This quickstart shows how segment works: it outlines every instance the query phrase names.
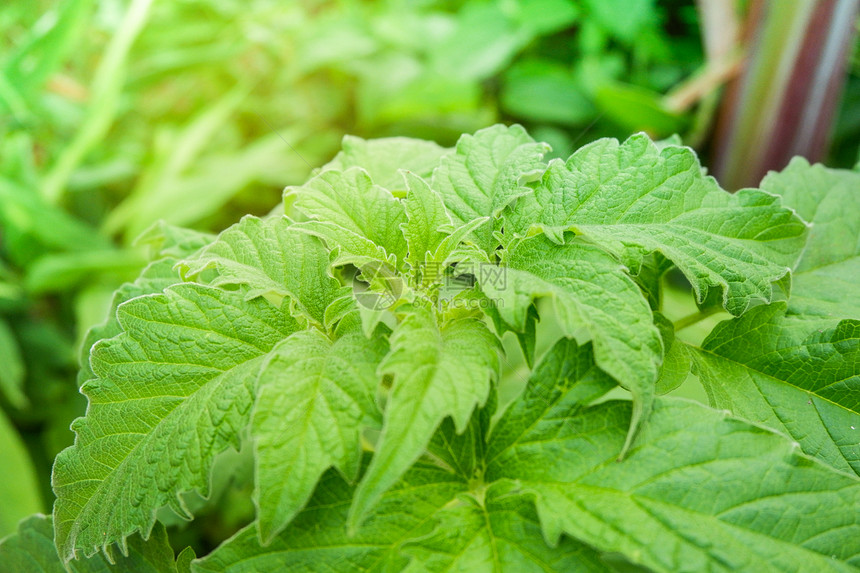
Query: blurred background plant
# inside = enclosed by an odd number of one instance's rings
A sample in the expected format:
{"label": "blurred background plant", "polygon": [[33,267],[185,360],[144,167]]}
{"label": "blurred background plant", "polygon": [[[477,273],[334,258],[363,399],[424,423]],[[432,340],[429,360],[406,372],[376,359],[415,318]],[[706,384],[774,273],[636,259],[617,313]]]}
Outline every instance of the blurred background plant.
{"label": "blurred background plant", "polygon": [[[0,463],[8,473],[0,488],[0,536],[10,533],[19,519],[37,511],[51,511],[50,468],[54,456],[74,439],[69,425],[87,406],[75,382],[85,331],[105,318],[114,288],[134,278],[149,259],[148,247],[134,239],[158,221],[209,231],[219,231],[246,213],[264,214],[278,204],[283,186],[300,182],[335,154],[345,132],[367,137],[408,135],[452,145],[459,135],[499,121],[523,123],[559,157],[600,136],[624,137],[642,129],[657,139],[675,134],[707,155],[734,189],[776,165],[760,162],[743,175],[744,157],[784,136],[777,128],[792,120],[791,104],[809,107],[817,156],[835,166],[854,165],[860,136],[860,57],[856,44],[858,0],[490,0],[454,1],[100,0],[8,0],[0,9],[0,416]],[[240,453],[225,464],[213,499],[188,501],[211,516],[176,534],[202,551],[221,541],[253,513],[248,496],[240,492],[249,482]],[[798,88],[827,80],[827,98],[795,97]]]}

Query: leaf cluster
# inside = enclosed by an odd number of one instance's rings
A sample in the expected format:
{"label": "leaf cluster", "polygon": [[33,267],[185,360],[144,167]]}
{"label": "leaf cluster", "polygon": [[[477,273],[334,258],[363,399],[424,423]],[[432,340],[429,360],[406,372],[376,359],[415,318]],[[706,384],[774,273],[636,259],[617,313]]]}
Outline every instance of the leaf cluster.
{"label": "leaf cluster", "polygon": [[[517,571],[616,570],[849,571],[860,564],[857,540],[860,326],[849,284],[857,278],[857,226],[858,175],[797,161],[756,188],[729,195],[704,173],[691,149],[637,135],[622,143],[606,138],[585,146],[566,160],[543,160],[549,146],[535,141],[519,126],[495,126],[461,138],[453,150],[420,140],[346,138],[341,153],[304,184],[285,190],[285,214],[244,218],[215,238],[165,227],[157,237],[163,256],[117,294],[112,318],[88,336],[95,344],[83,374],[88,414],[75,422],[76,444],[58,456],[54,470],[54,529],[59,556],[72,567],[101,549],[108,560],[132,554],[126,538],[149,537],[161,507],[191,520],[188,492],[211,495],[213,466],[227,449],[251,450],[256,520],[191,567],[195,571],[317,570],[360,571]],[[718,310],[728,318],[697,344],[665,317],[666,276],[682,273],[703,316]],[[692,370],[706,387],[712,407],[658,394],[685,382]],[[514,350],[533,368],[511,400],[500,384]]]}

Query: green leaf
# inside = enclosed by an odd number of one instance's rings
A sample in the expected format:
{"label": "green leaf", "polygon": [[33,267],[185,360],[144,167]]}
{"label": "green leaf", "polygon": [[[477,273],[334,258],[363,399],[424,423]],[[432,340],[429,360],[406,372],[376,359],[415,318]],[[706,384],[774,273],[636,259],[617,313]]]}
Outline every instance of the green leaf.
{"label": "green leaf", "polygon": [[407,573],[428,572],[438,573],[452,571],[501,573],[509,571],[520,573],[537,573],[551,571],[602,572],[610,571],[599,559],[595,551],[566,537],[551,548],[543,538],[537,514],[533,505],[518,496],[511,495],[513,487],[505,483],[489,485],[479,496],[462,495],[435,516],[437,525],[432,534],[404,543],[402,553],[415,557],[403,571]]}
{"label": "green leaf", "polygon": [[404,189],[401,170],[406,170],[422,178],[429,178],[444,154],[451,153],[449,149],[442,147],[431,141],[401,137],[397,137],[368,140],[348,135],[343,138],[342,149],[323,170],[345,171],[353,166],[365,169],[376,184],[393,191]]}
{"label": "green leaf", "polygon": [[811,165],[803,158],[797,157],[781,172],[768,174],[761,183],[762,189],[781,196],[784,202],[795,209],[799,215],[812,223],[808,244],[800,261],[793,269],[792,291],[788,312],[791,314],[860,319],[860,299],[857,295],[857,285],[860,280],[860,173],[854,171],[829,169],[819,164]]}
{"label": "green leaf", "polygon": [[324,476],[307,506],[268,547],[261,547],[254,525],[248,526],[203,559],[194,563],[196,573],[250,573],[260,571],[287,571],[298,573],[315,573],[324,569],[341,573],[377,573],[401,571],[408,559],[398,553],[398,548],[402,541],[430,532],[428,521],[434,513],[466,488],[461,478],[432,465],[419,462],[394,486],[382,495],[374,511],[352,535],[347,534],[346,522],[354,491],[333,469]]}
{"label": "green leaf", "polygon": [[594,95],[594,103],[600,113],[627,132],[643,131],[662,137],[686,130],[689,123],[689,117],[668,109],[664,103],[664,96],[659,92],[642,86],[618,82],[607,81],[599,86]]}
{"label": "green leaf", "polygon": [[375,395],[379,381],[376,370],[387,348],[383,338],[368,339],[361,333],[348,335],[333,342],[315,329],[294,333],[272,350],[260,375],[259,388],[252,423],[252,431],[254,436],[257,486],[255,494],[261,538],[266,544],[286,526],[309,498],[324,471],[333,466],[350,479],[357,478],[361,456],[360,435],[362,428],[368,425],[380,426],[380,416],[375,403]]}
{"label": "green leaf", "polygon": [[207,282],[213,286],[244,285],[248,288],[247,297],[267,296],[274,299],[289,297],[303,315],[319,324],[324,324],[325,309],[340,292],[340,284],[328,272],[328,253],[318,240],[296,230],[286,217],[276,217],[265,220],[247,216],[220,234],[216,241],[193,256],[183,261],[179,266],[184,276],[194,278],[210,267],[216,269],[218,275]]}
{"label": "green leaf", "polygon": [[[15,531],[17,522],[30,514],[44,510],[38,486],[39,482],[29,453],[17,429],[0,409],[0,465],[4,472],[4,478],[0,484],[0,538]],[[0,558],[0,563],[5,562]]]}
{"label": "green leaf", "polygon": [[486,467],[491,468],[494,460],[541,427],[550,422],[543,419],[557,409],[573,414],[616,387],[616,382],[602,370],[596,367],[592,343],[579,345],[573,339],[560,339],[546,354],[531,375],[523,392],[509,407],[493,428],[487,448]]}
{"label": "green leaf", "polygon": [[209,487],[209,472],[214,456],[228,447],[238,445],[238,433],[248,424],[258,372],[267,352],[299,327],[293,318],[262,299],[245,300],[242,294],[195,284],[169,286],[162,294],[138,297],[120,305],[116,314],[124,332],[95,346],[90,363],[98,378],[87,382],[82,389],[90,401],[86,417],[72,424],[77,435],[75,445],[59,454],[54,466],[53,485],[57,499],[54,509],[57,545],[65,562],[81,550],[87,556],[116,542],[122,545],[126,536],[138,530],[148,534],[154,520],[155,510],[167,504],[180,515],[187,515],[178,494],[197,488],[205,497]]}
{"label": "green leaf", "polygon": [[425,285],[439,282],[444,265],[449,262],[449,258],[456,257],[457,249],[461,247],[464,240],[476,229],[488,221],[489,217],[483,217],[466,223],[454,229],[450,216],[440,196],[423,180],[410,173],[405,173],[409,192],[404,203],[408,220],[402,227],[409,249],[408,261],[413,270],[419,270]]}
{"label": "green leaf", "polygon": [[681,386],[691,374],[691,358],[688,350],[688,346],[681,341],[676,339],[674,325],[660,313],[654,312],[655,324],[660,331],[665,351],[656,386],[656,394],[665,394]]}
{"label": "green leaf", "polygon": [[421,178],[411,173],[404,173],[408,190],[404,204],[407,220],[402,228],[409,252],[407,260],[413,269],[417,269],[425,263],[428,254],[432,256],[442,242],[454,229],[451,219],[440,196]]}
{"label": "green leaf", "polygon": [[332,170],[324,171],[302,186],[288,188],[284,196],[295,195],[295,206],[313,221],[300,224],[302,229],[320,236],[330,243],[330,247],[341,247],[337,264],[352,263],[360,265],[370,260],[379,260],[391,262],[393,258],[400,262],[406,259],[407,245],[400,226],[407,221],[403,205],[387,190],[375,184],[364,169],[354,166],[343,172]]}
{"label": "green leaf", "polygon": [[[219,571],[238,573],[267,570],[370,572],[395,571],[607,571],[593,550],[566,537],[552,548],[545,541],[532,503],[506,484],[483,482],[485,443],[495,405],[491,403],[473,415],[465,431],[459,434],[453,421],[448,417],[431,440],[428,454],[409,469],[395,485],[386,491],[353,536],[346,535],[347,510],[355,491],[331,471],[324,476],[310,503],[268,548],[261,546],[251,525],[197,564],[198,572]],[[578,395],[587,401],[614,387],[612,380],[594,367],[589,355],[575,363],[598,376],[582,383],[588,387]],[[569,375],[578,370],[571,366],[567,352],[574,343],[561,342],[546,361],[548,374]],[[567,380],[571,387],[579,382],[578,377]]]}
{"label": "green leaf", "polygon": [[33,515],[20,523],[16,534],[6,538],[0,544],[0,560],[6,573],[108,573],[112,571],[125,571],[137,573],[176,573],[177,569],[174,560],[174,554],[163,526],[157,524],[146,541],[136,535],[129,540],[126,555],[110,554],[111,562],[103,555],[96,555],[88,559],[75,560],[64,565],[60,558],[54,545],[52,521],[50,517],[39,515]]}
{"label": "green leaf", "polygon": [[645,257],[642,262],[637,273],[633,278],[646,297],[653,311],[657,311],[661,309],[663,305],[663,278],[667,271],[675,266],[667,259],[660,254],[655,252]]}
{"label": "green leaf", "polygon": [[542,234],[519,242],[506,253],[500,275],[477,278],[486,296],[493,300],[500,316],[517,332],[525,332],[529,308],[538,297],[551,297],[562,335],[585,341],[593,340],[597,364],[633,394],[636,407],[631,426],[631,439],[641,422],[647,417],[662,356],[662,344],[659,332],[652,322],[652,311],[635,283],[628,277],[615,259],[598,248],[575,237],[562,245],[555,245]]}
{"label": "green leaf", "polygon": [[493,416],[496,410],[496,392],[491,392],[486,404],[473,414],[466,428],[460,431],[450,417],[444,419],[428,444],[423,459],[429,460],[457,475],[467,482],[478,483],[481,479],[486,442]]}
{"label": "green leaf", "polygon": [[[582,410],[580,404],[532,399],[530,408],[511,409],[499,424],[510,429],[501,449],[491,442],[487,474],[491,480],[507,479],[525,495],[533,495],[544,532],[550,542],[563,532],[604,552],[623,554],[629,562],[657,572],[696,571],[852,571],[860,553],[860,538],[855,521],[846,511],[860,503],[860,481],[799,453],[793,444],[769,430],[684,400],[661,398],[656,401],[654,411],[625,462],[617,463],[614,453],[624,441],[631,407],[628,401],[608,402]],[[521,409],[533,412],[525,421],[516,419]]]}
{"label": "green leaf", "polygon": [[158,257],[171,257],[179,259],[186,257],[210,244],[216,239],[215,235],[181,227],[171,225],[162,220],[153,225],[136,238],[134,245],[148,245]]}
{"label": "green leaf", "polygon": [[188,546],[177,555],[176,562],[176,569],[177,573],[192,573],[191,562],[197,558],[194,550],[192,547]]}
{"label": "green leaf", "polygon": [[[541,172],[546,168],[541,158],[550,150],[546,144],[536,143],[520,125],[508,127],[496,125],[479,131],[474,135],[463,135],[458,142],[455,154],[443,157],[441,165],[434,171],[431,187],[441,195],[456,225],[461,225],[482,217],[495,217],[516,198],[529,192],[522,184],[524,179]],[[498,243],[493,234],[493,222],[489,221],[473,232],[476,244],[488,254],[494,251]]]}
{"label": "green leaf", "polygon": [[167,287],[181,282],[181,278],[174,267],[177,263],[176,259],[168,257],[153,262],[145,267],[138,278],[133,283],[125,283],[114,293],[107,319],[102,323],[91,328],[85,336],[81,349],[81,370],[78,375],[79,385],[88,380],[95,377],[90,364],[90,350],[99,340],[111,338],[122,331],[117,315],[117,310],[120,304],[129,300],[143,295],[160,293]]}
{"label": "green leaf", "polygon": [[710,287],[722,289],[724,308],[738,316],[756,299],[770,301],[772,294],[772,283],[781,279],[796,262],[806,237],[806,225],[790,210],[780,206],[779,199],[761,191],[746,189],[732,195],[721,190],[713,178],[704,176],[694,153],[688,148],[669,146],[660,150],[645,134],[638,134],[621,144],[615,139],[602,139],[580,149],[565,163],[553,160],[535,191],[517,202],[506,219],[519,234],[527,234],[533,224],[561,244],[564,230],[573,230],[618,257],[636,274],[645,256],[657,250],[682,270],[693,285],[699,302],[704,300]]}
{"label": "green leaf", "polygon": [[860,475],[860,320],[809,319],[785,316],[785,302],[767,306],[756,307],[740,318],[720,323],[698,349],[692,351],[698,373],[713,406],[730,409],[733,414],[768,426],[792,437],[807,454],[818,458],[840,470]]}
{"label": "green leaf", "polygon": [[505,72],[503,89],[500,95],[500,104],[507,113],[532,121],[557,123],[568,126],[575,126],[587,123],[595,114],[594,106],[583,92],[582,86],[571,72],[568,66],[552,59],[531,59],[517,63]]}
{"label": "green leaf", "polygon": [[499,370],[499,342],[483,323],[473,318],[455,319],[439,326],[432,310],[419,307],[405,317],[391,335],[391,350],[379,367],[379,373],[394,376],[394,382],[385,408],[384,425],[373,459],[357,491],[350,517],[350,525],[355,528],[384,492],[393,485],[422,453],[439,425],[446,416],[452,416],[458,433],[464,430],[475,407],[486,403],[492,382]]}

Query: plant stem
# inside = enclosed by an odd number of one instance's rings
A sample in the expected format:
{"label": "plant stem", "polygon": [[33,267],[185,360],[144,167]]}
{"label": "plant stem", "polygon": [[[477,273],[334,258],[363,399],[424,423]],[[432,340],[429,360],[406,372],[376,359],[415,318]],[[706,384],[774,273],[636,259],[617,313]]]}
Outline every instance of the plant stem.
{"label": "plant stem", "polygon": [[674,322],[673,325],[676,332],[689,327],[707,318],[720,311],[720,307],[709,307],[709,308],[695,312],[680,319]]}

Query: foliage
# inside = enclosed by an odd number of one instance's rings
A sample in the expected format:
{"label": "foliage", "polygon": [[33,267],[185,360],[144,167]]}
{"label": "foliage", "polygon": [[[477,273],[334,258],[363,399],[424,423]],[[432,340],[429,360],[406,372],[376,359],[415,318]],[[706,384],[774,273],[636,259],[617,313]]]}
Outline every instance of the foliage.
{"label": "foliage", "polygon": [[[287,188],[282,213],[244,218],[215,238],[166,226],[148,236],[163,255],[116,295],[114,315],[88,337],[94,342],[82,389],[90,401],[86,416],[75,422],[76,443],[58,456],[54,470],[54,534],[61,562],[84,567],[99,549],[111,558],[138,534],[158,544],[159,517],[194,516],[193,492],[206,497],[214,491],[213,468],[231,448],[252,453],[255,520],[191,567],[191,571],[612,570],[850,571],[860,563],[855,509],[860,501],[856,439],[860,338],[849,289],[823,291],[804,274],[827,273],[836,283],[856,280],[857,240],[826,248],[856,229],[858,174],[797,161],[756,188],[730,195],[704,174],[691,149],[641,136],[590,143],[565,160],[543,161],[548,146],[536,142],[520,127],[498,125],[461,138],[453,150],[415,140],[346,140],[344,151],[303,185]],[[673,271],[687,278],[700,315],[671,324],[664,300]],[[684,382],[693,368],[708,391],[711,407],[656,393]],[[512,356],[510,340],[518,341],[531,372],[515,391],[503,387]],[[700,345],[684,336],[685,327],[721,308],[727,316]],[[46,526],[35,517],[0,547],[19,556]]]}
{"label": "foliage", "polygon": [[[50,466],[57,453],[72,442],[69,425],[87,406],[73,381],[80,365],[88,369],[85,332],[104,318],[116,287],[135,278],[148,261],[149,243],[135,239],[158,221],[205,230],[221,231],[244,213],[265,214],[285,185],[304,181],[313,165],[323,164],[337,152],[343,133],[419,135],[450,145],[461,134],[512,116],[539,125],[563,150],[600,113],[592,102],[601,79],[631,81],[662,90],[698,62],[696,26],[688,11],[684,31],[678,38],[663,25],[668,6],[648,2],[624,31],[611,19],[596,16],[602,5],[564,0],[473,0],[469,2],[382,2],[191,0],[172,2],[141,0],[29,0],[4,3],[0,16],[0,352],[0,405],[11,424],[3,426],[10,453],[25,448],[28,455],[17,456],[15,476],[29,483],[21,511],[13,514],[6,496],[0,500],[10,513],[0,535],[13,532],[15,521],[35,510],[48,511]],[[572,82],[571,97],[581,104],[573,118],[516,108],[519,101],[551,101]],[[584,137],[624,131],[600,119]]]}
{"label": "foliage", "polygon": [[[427,527],[419,531],[397,516],[382,517],[387,503],[400,510],[416,497],[390,497],[415,481],[428,461],[455,476],[490,463],[482,453],[462,455],[475,461],[462,465],[433,453],[438,440],[453,444],[480,427],[473,450],[499,442],[495,429],[556,353],[592,357],[601,372],[619,386],[601,398],[582,398],[581,410],[596,401],[633,398],[624,438],[607,456],[631,459],[669,392],[709,403],[793,437],[809,453],[833,467],[855,474],[856,284],[854,175],[802,163],[762,184],[814,225],[802,260],[799,220],[762,193],[740,192],[737,199],[719,191],[676,137],[654,146],[642,135],[616,148],[609,139],[563,160],[577,144],[643,129],[654,138],[678,132],[700,149],[719,96],[717,83],[696,96],[704,100],[692,113],[672,104],[674,94],[707,75],[693,0],[268,1],[14,0],[0,8],[0,455],[9,476],[0,490],[0,538],[25,515],[49,511],[51,462],[72,440],[71,421],[87,407],[78,387],[86,382],[95,423],[77,422],[79,450],[98,454],[74,469],[103,482],[60,484],[68,494],[93,497],[86,514],[126,532],[152,523],[155,546],[133,533],[120,568],[188,571],[194,556],[189,547],[174,565],[160,523],[176,549],[192,545],[202,556],[253,520],[235,556],[249,548],[274,567],[304,559],[286,537],[306,531],[305,548],[354,540],[341,527],[348,519],[353,533],[390,544],[381,562],[411,568],[474,568],[469,558],[446,560],[415,542],[426,537],[436,549],[463,541],[444,539],[444,528],[477,520],[470,512],[414,513]],[[565,529],[560,552],[529,541],[510,562],[527,571],[525,553],[549,562],[544,568],[629,567],[627,554]],[[347,138],[325,174],[291,190],[278,213],[290,218],[247,218],[215,238],[239,216],[268,214],[283,185],[304,183],[311,168],[332,158],[345,131],[368,137],[407,134],[449,145],[460,135],[500,120],[523,122],[540,141],[534,144],[519,128],[464,139],[459,155],[428,140]],[[0,564],[23,570],[61,568],[48,546],[52,521],[31,517],[0,547]],[[552,540],[540,504],[507,496],[494,505],[514,518],[493,521],[516,546],[525,530]],[[856,164],[857,53],[829,161]],[[485,489],[497,493],[501,472],[439,497],[444,506]],[[335,500],[330,539],[310,509]],[[70,562],[66,566],[103,570],[123,552]],[[139,448],[148,458],[102,466],[103,457]],[[152,482],[129,497],[120,469]],[[138,298],[155,297],[171,317],[162,324]],[[168,331],[188,344],[178,352],[147,333]],[[129,395],[127,383],[157,376],[148,395]],[[230,560],[226,544],[199,568],[217,569]],[[669,189],[687,188],[690,205],[664,200]],[[274,489],[263,486],[291,471],[292,480]],[[465,528],[492,546],[502,538]],[[159,555],[156,566],[141,565],[138,554]],[[498,169],[506,174],[488,182],[481,172]],[[194,328],[212,328],[205,345]],[[641,199],[625,190],[642,185]],[[256,333],[249,342],[235,328]]]}

